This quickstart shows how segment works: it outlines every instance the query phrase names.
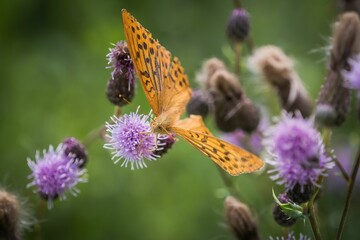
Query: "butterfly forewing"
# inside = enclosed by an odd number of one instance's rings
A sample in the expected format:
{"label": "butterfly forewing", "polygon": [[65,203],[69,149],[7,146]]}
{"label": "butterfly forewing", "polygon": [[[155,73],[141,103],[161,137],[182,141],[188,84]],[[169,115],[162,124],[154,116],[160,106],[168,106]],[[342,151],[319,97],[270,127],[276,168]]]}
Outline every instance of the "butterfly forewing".
{"label": "butterfly forewing", "polygon": [[255,171],[259,169],[263,166],[263,161],[256,156],[236,146],[226,142],[213,136],[204,124],[200,116],[191,116],[191,117],[178,122],[176,126],[172,128],[174,132],[183,138],[201,152],[210,158],[217,164],[231,175],[238,175],[242,173],[247,173]]}
{"label": "butterfly forewing", "polygon": [[[166,65],[170,65],[170,60],[169,53],[164,54],[164,52],[157,40],[153,39],[151,33],[146,29],[129,13],[123,8],[122,15],[124,28],[126,39],[129,49],[130,55],[133,61],[135,69],[149,103],[155,115],[159,115],[160,103],[160,93],[162,88],[163,76],[168,70],[162,66]],[[167,64],[161,63],[162,58],[160,57],[161,53],[165,56],[169,57]]]}

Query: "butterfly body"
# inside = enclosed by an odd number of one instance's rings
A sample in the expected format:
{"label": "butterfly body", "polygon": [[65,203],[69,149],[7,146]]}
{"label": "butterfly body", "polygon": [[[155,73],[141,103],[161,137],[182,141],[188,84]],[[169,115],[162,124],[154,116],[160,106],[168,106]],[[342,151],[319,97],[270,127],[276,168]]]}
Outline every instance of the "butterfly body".
{"label": "butterfly body", "polygon": [[182,138],[212,160],[231,175],[238,175],[242,173],[252,172],[257,170],[263,166],[263,161],[256,156],[236,146],[219,139],[212,135],[205,125],[201,117],[192,115],[188,118],[180,119],[181,114],[183,114],[187,105],[191,98],[192,92],[186,74],[177,57],[172,58],[171,53],[162,46],[157,40],[153,39],[151,33],[140,24],[130,13],[123,9],[122,14],[125,34],[131,57],[138,76],[146,97],[154,113],[155,118],[151,123],[151,131],[156,134],[169,134],[174,133]]}

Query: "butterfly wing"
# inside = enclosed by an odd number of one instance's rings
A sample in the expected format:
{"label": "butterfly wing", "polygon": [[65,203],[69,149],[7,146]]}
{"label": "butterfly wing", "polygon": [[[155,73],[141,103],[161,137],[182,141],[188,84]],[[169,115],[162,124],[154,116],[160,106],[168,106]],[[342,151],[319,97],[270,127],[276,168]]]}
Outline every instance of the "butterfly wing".
{"label": "butterfly wing", "polygon": [[155,115],[158,116],[162,113],[169,111],[166,115],[170,118],[177,119],[185,110],[186,105],[191,97],[191,92],[187,78],[179,61],[176,57],[171,61],[171,53],[156,40],[152,38],[152,34],[139,23],[130,13],[123,9],[122,14],[123,22],[127,43],[129,47],[129,51],[135,67],[138,76],[148,101]]}
{"label": "butterfly wing", "polygon": [[213,136],[204,124],[200,116],[191,115],[190,117],[183,120],[178,121],[175,126],[170,129],[180,136],[204,154],[213,160],[213,161],[230,174],[235,176],[243,173],[247,173],[255,171],[261,168],[264,164],[262,160],[253,154],[246,151],[234,145]]}
{"label": "butterfly wing", "polygon": [[[162,84],[162,74],[160,73],[166,72],[166,68],[162,69],[165,65],[169,66],[171,54],[161,47],[157,40],[153,39],[151,33],[140,24],[130,13],[123,9],[122,14],[124,28],[126,40],[129,48],[130,55],[133,61],[134,66],[148,101],[155,115],[159,116],[160,100],[159,92],[161,92]],[[162,54],[162,59],[158,56]]]}

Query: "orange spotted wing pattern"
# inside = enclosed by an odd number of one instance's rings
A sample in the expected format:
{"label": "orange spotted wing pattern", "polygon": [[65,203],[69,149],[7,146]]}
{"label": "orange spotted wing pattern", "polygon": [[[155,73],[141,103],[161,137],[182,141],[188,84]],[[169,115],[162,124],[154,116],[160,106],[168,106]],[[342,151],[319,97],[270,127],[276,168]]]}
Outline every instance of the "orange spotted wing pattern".
{"label": "orange spotted wing pattern", "polygon": [[171,128],[173,132],[179,135],[196,148],[211,159],[231,175],[238,175],[242,173],[249,173],[257,170],[263,166],[263,161],[256,156],[234,145],[217,138],[213,136],[204,124],[200,116],[191,115],[190,117],[179,121],[175,126]]}
{"label": "orange spotted wing pattern", "polygon": [[148,101],[157,119],[153,121],[167,132],[173,132],[177,134],[211,159],[231,175],[238,175],[242,173],[252,172],[259,169],[263,165],[263,161],[254,155],[236,146],[214,137],[206,127],[203,122],[200,116],[192,116],[183,120],[179,120],[181,114],[185,112],[185,108],[191,97],[191,91],[186,74],[178,59],[176,57],[172,60],[172,56],[157,40],[153,39],[151,33],[140,24],[130,13],[123,9],[122,14],[125,33],[129,51],[142,86]]}

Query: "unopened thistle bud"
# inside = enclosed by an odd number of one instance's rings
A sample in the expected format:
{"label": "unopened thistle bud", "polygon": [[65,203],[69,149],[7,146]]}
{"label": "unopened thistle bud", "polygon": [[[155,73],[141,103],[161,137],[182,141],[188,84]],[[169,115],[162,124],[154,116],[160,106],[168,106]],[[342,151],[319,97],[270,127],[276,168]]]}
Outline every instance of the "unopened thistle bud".
{"label": "unopened thistle bud", "polygon": [[260,73],[267,82],[276,90],[283,109],[289,112],[301,111],[302,116],[307,117],[312,113],[312,102],[298,74],[295,70],[293,60],[290,58],[278,47],[269,45],[257,49],[249,59],[249,67],[255,72]]}
{"label": "unopened thistle bud", "polygon": [[159,156],[159,157],[163,155],[169,151],[167,150],[170,150],[172,146],[176,141],[175,135],[173,134],[169,134],[171,135],[159,135],[158,138],[158,144],[157,149],[153,152],[155,156],[156,155]]}
{"label": "unopened thistle bud", "polygon": [[245,9],[241,8],[237,8],[233,10],[232,11],[228,19],[226,31],[227,37],[231,40],[235,42],[242,42],[246,39],[249,34],[250,28],[249,14],[248,13]]}
{"label": "unopened thistle bud", "polygon": [[83,168],[86,164],[88,160],[88,156],[85,148],[84,145],[79,142],[80,141],[73,137],[69,137],[71,138],[66,138],[62,143],[64,147],[64,153],[67,157],[70,153],[72,155],[76,162],[77,160],[78,162],[78,166],[79,168]]}
{"label": "unopened thistle bud", "polygon": [[260,239],[259,236],[256,223],[249,209],[245,204],[240,202],[235,198],[229,195],[225,200],[225,216],[230,227],[237,239],[242,240],[244,239],[249,240],[256,240]]}
{"label": "unopened thistle bud", "polygon": [[210,90],[214,102],[215,114],[215,120],[218,128],[225,132],[230,132],[239,128],[249,133],[256,129],[260,121],[260,112],[257,106],[249,99],[245,95],[236,76],[225,70],[219,70],[214,73],[209,82]]}
{"label": "unopened thistle bud", "polygon": [[186,108],[189,115],[199,115],[203,117],[201,118],[205,118],[208,114],[209,110],[210,98],[209,94],[204,90],[201,89],[193,91],[192,97],[188,104]]}
{"label": "unopened thistle bud", "polygon": [[299,184],[295,184],[295,186],[287,191],[286,194],[294,203],[301,204],[309,201],[313,195],[315,191],[315,187],[314,185],[310,183],[310,184],[301,185]]}
{"label": "unopened thistle bud", "polygon": [[[358,15],[353,12],[343,14],[339,17],[339,21],[336,23],[333,31],[332,46],[327,76],[320,92],[317,103],[316,116],[317,121],[328,126],[340,126],[345,120],[350,109],[351,95],[349,89],[344,86],[344,79],[343,72],[350,69],[351,65],[350,60],[360,52],[360,21]],[[327,108],[327,112],[323,110]]]}
{"label": "unopened thistle bud", "polygon": [[133,99],[135,92],[136,85],[135,84],[135,72],[132,60],[131,60],[128,48],[126,42],[121,41],[115,44],[114,48],[110,49],[110,53],[107,55],[109,67],[113,69],[110,79],[107,84],[106,94],[109,101],[114,104],[119,106],[123,106],[129,103]]}
{"label": "unopened thistle bud", "polygon": [[0,190],[0,239],[18,240],[20,237],[21,209],[20,204],[16,196],[4,190]]}
{"label": "unopened thistle bud", "polygon": [[[288,215],[285,213],[284,213],[279,204],[276,203],[275,207],[273,209],[273,216],[275,221],[281,226],[285,227],[289,227],[295,224],[297,220],[297,218],[293,218]],[[285,194],[281,194],[278,196],[278,200],[282,203],[286,203],[290,202],[290,200]]]}

